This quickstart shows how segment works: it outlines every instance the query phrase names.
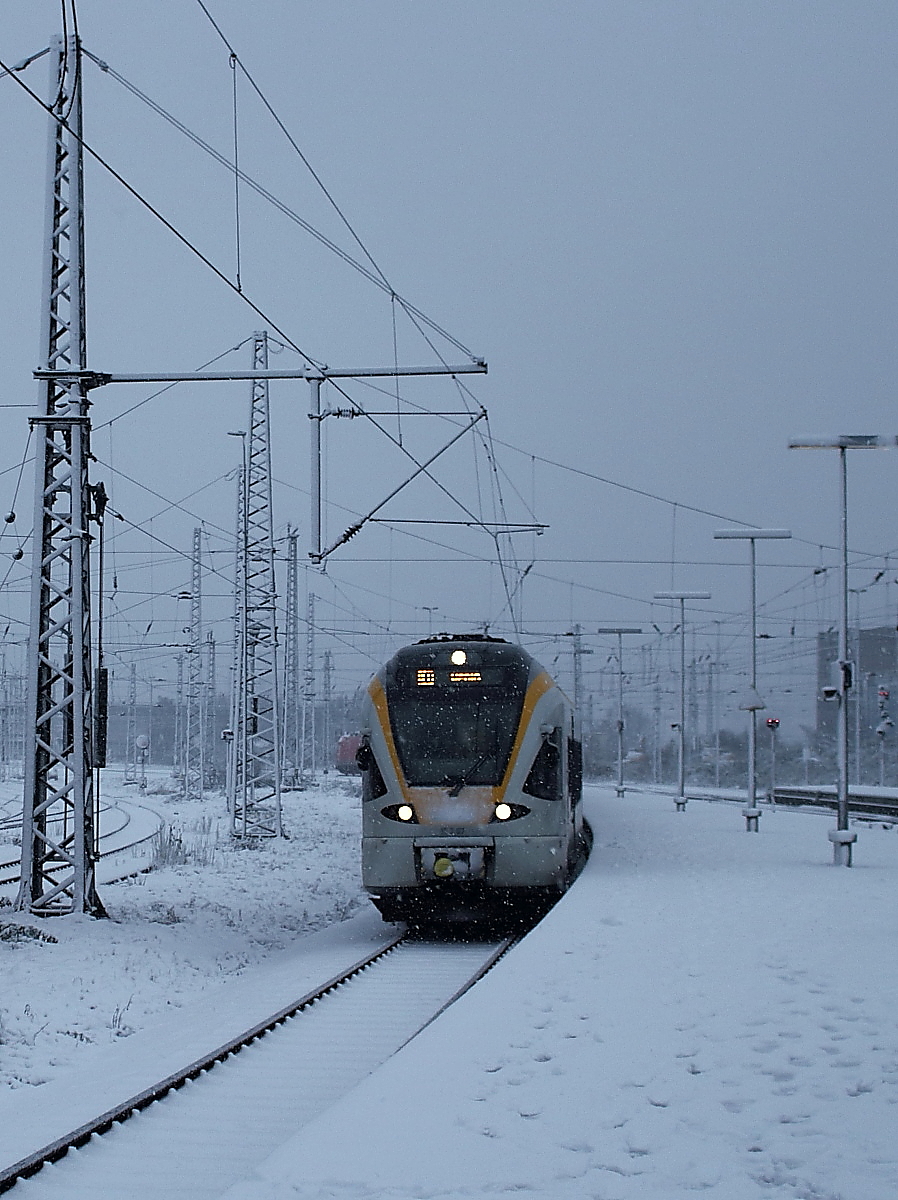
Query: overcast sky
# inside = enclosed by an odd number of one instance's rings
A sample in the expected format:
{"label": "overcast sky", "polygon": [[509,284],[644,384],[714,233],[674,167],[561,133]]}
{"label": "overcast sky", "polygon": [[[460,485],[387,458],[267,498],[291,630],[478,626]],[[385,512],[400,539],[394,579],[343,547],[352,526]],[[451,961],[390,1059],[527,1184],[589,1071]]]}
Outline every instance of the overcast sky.
{"label": "overcast sky", "polygon": [[[746,546],[713,542],[713,529],[737,522],[791,527],[794,542],[759,547],[759,585],[769,688],[810,687],[812,633],[836,620],[833,570],[838,524],[836,454],[787,449],[795,434],[896,433],[896,62],[898,11],[893,3],[576,0],[549,5],[528,0],[339,0],[335,3],[208,1],[207,7],[393,287],[489,364],[489,376],[467,380],[474,400],[489,409],[494,462],[470,436],[440,462],[439,479],[479,516],[495,518],[491,487],[500,480],[509,521],[548,523],[546,534],[509,537],[524,569],[522,626],[540,635],[621,622],[669,628],[673,614],[651,598],[659,588],[708,588],[714,599],[696,606],[704,646],[722,629],[723,658],[745,665]],[[247,338],[262,322],[94,163],[87,164],[89,365],[102,370],[192,370]],[[402,525],[366,527],[312,585],[336,629],[340,687],[353,687],[384,653],[432,628],[511,627],[491,538],[477,528]],[[175,390],[95,434],[96,471],[129,519],[185,552],[199,519],[225,576],[237,447],[226,431],[245,426],[248,394],[241,384]],[[240,192],[243,291],[307,354],[332,365],[387,365],[405,363],[433,363],[435,353],[387,296],[246,189]],[[232,153],[231,73],[227,50],[195,0],[78,0],[84,46],[227,155]],[[89,61],[85,69],[86,139],[230,278],[235,274],[234,179]],[[0,404],[33,403],[38,346],[45,155],[44,115],[10,78],[0,80]],[[857,599],[865,623],[896,620],[898,454],[855,452],[850,460],[852,587],[867,588],[891,551],[890,572]],[[354,257],[363,253],[241,76],[237,81],[240,166]],[[376,504],[411,471],[410,461],[362,421],[328,423],[328,536]],[[122,534],[118,547],[121,658],[153,619],[152,639],[174,641],[183,619],[172,596],[189,578],[188,565],[145,536]],[[309,531],[307,396],[302,384],[272,387],[276,525]],[[36,0],[3,13],[1,58],[14,63],[45,45],[61,24],[56,0]],[[425,480],[386,507],[383,517],[460,520],[465,514]],[[0,410],[0,469],[19,466],[26,445],[26,409]],[[454,434],[448,420],[406,417],[402,442],[420,458]],[[403,382],[400,403],[454,411],[463,406],[452,384]],[[149,394],[150,388],[94,393],[97,427]],[[227,639],[228,582],[210,576],[207,612]],[[19,540],[28,533],[33,485],[29,466],[16,505]],[[21,618],[23,567],[13,568],[1,608]],[[170,678],[172,649],[158,648],[140,668]],[[397,402],[353,384],[349,394],[372,408]],[[187,516],[158,513],[200,487]],[[22,77],[45,96],[45,58]],[[611,646],[593,637],[592,684]],[[532,455],[592,473],[623,488],[550,467]],[[551,664],[558,646],[535,636],[530,643]],[[439,338],[436,350],[452,362],[466,357]],[[11,506],[16,471],[0,478]],[[248,369],[246,347],[224,362]]]}

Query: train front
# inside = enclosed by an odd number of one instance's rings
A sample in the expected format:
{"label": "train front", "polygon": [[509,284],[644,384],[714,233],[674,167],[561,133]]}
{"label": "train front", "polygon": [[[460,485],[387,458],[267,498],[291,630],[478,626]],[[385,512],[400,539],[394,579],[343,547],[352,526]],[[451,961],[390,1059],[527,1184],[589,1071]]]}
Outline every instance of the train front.
{"label": "train front", "polygon": [[480,636],[434,638],[400,650],[377,674],[369,687],[359,760],[363,773],[363,884],[386,919],[471,919],[503,907],[515,910],[556,897],[567,884],[576,837],[571,794],[570,745],[574,732],[569,703],[547,673],[519,646]]}

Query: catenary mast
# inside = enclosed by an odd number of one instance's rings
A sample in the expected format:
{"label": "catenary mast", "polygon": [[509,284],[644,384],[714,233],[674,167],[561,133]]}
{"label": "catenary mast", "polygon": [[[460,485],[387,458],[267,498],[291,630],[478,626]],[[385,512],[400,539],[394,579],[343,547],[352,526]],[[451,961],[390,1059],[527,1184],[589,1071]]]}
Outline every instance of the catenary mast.
{"label": "catenary mast", "polygon": [[[242,580],[241,612],[237,630],[242,686],[235,689],[238,709],[234,730],[232,785],[232,833],[239,838],[281,836],[281,734],[277,680],[276,591],[272,513],[268,379],[253,378],[251,388],[250,417],[243,469],[242,537],[238,538],[238,575]],[[268,369],[268,339],[265,331],[253,334],[253,372]]]}
{"label": "catenary mast", "polygon": [[138,752],[136,743],[137,733],[137,689],[136,662],[131,662],[129,669],[129,681],[126,734],[126,761],[124,779],[126,783],[137,783],[137,766]]}
{"label": "catenary mast", "polygon": [[315,594],[310,592],[307,601],[307,624],[305,658],[304,683],[302,702],[300,769],[301,778],[304,784],[309,781],[314,782],[316,763],[315,714],[316,702],[315,651]]}
{"label": "catenary mast", "polygon": [[81,71],[81,43],[74,37],[53,39],[50,48],[50,129],[40,354],[48,370],[73,373],[39,382],[39,415],[30,420],[35,436],[36,478],[27,702],[21,884],[16,906],[38,915],[84,912],[102,916],[104,912],[96,890],[97,822],[93,756],[93,686],[90,632],[90,555],[91,491],[88,478],[90,431],[88,386],[81,373],[87,369],[85,315]]}
{"label": "catenary mast", "polygon": [[298,530],[288,525],[287,534],[287,563],[285,609],[284,693],[283,710],[283,720],[284,724],[282,764],[290,763],[291,783],[294,787],[300,783],[299,770],[301,751],[301,674],[299,642]]}
{"label": "catenary mast", "polygon": [[205,771],[205,685],[203,673],[202,608],[202,564],[201,560],[202,528],[197,526],[193,531],[189,637],[188,650],[188,680],[187,691],[183,793],[187,798],[198,799],[202,797]]}

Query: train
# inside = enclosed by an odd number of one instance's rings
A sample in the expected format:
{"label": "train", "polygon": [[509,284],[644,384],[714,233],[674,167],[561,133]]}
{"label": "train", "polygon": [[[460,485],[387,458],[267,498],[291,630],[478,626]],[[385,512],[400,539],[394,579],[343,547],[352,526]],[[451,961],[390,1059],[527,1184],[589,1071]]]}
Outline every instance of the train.
{"label": "train", "polygon": [[359,735],[345,733],[338,740],[334,757],[334,764],[339,774],[352,775],[359,775],[360,769],[357,760],[357,753],[362,740]]}
{"label": "train", "polygon": [[497,637],[469,633],[432,636],[400,649],[373,677],[365,695],[357,759],[362,777],[362,885],[386,921],[404,921],[413,925],[433,921],[475,921],[496,916],[545,911],[568,888],[587,855],[591,833],[582,815],[582,748],[576,714],[569,699],[544,668],[524,648]]}

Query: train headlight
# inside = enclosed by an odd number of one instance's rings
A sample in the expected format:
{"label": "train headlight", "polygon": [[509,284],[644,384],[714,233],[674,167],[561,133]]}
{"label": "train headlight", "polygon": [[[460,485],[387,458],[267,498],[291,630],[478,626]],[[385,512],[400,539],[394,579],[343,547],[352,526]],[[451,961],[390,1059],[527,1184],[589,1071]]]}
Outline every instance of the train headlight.
{"label": "train headlight", "polygon": [[434,875],[442,879],[448,879],[454,874],[455,870],[454,865],[449,858],[442,856],[435,860],[433,868]]}
{"label": "train headlight", "polygon": [[510,805],[504,802],[497,805],[495,811],[495,815],[498,820],[503,821],[508,820],[512,814],[512,810]]}
{"label": "train headlight", "polygon": [[413,819],[414,813],[412,807],[406,804],[398,806],[397,815],[400,820],[408,822]]}

